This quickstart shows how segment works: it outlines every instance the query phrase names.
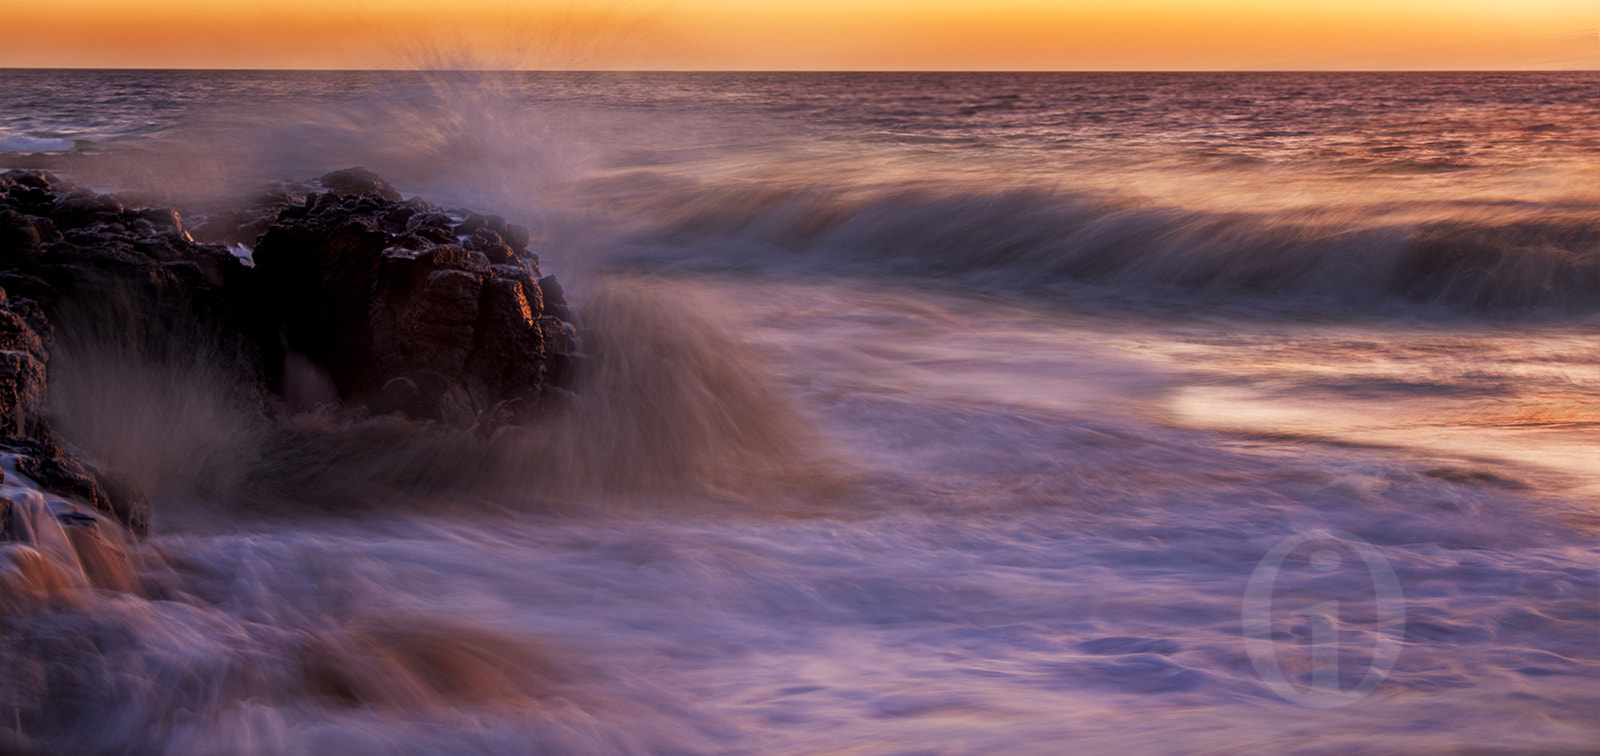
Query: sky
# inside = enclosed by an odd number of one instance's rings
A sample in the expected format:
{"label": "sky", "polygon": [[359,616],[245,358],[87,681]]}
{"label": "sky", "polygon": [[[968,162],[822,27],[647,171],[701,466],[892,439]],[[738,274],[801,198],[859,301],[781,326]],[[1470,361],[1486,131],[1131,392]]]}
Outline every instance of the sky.
{"label": "sky", "polygon": [[0,50],[0,67],[262,68],[471,68],[731,70],[1145,70],[1600,69],[1600,0],[885,0],[657,0],[594,2],[560,0],[0,0],[0,27],[9,31]]}

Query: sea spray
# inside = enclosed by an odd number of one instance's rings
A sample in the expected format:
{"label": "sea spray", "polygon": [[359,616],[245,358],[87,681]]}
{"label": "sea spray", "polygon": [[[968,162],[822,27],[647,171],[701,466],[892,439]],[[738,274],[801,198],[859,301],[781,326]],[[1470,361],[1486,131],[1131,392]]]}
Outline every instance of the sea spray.
{"label": "sea spray", "polygon": [[163,323],[126,302],[123,307],[107,307],[80,300],[56,316],[56,353],[51,362],[50,416],[60,434],[87,450],[102,464],[125,475],[156,499],[170,502],[215,500],[238,488],[265,431],[266,422],[260,411],[264,397],[247,346],[229,337],[222,328],[196,320],[168,320]]}
{"label": "sea spray", "polygon": [[740,487],[797,476],[811,464],[807,428],[757,356],[713,321],[718,315],[718,304],[692,292],[637,281],[596,279],[580,299],[590,360],[582,371],[578,398],[545,427],[512,432],[512,447],[525,447],[529,462],[559,488],[572,484],[623,493],[708,485]]}
{"label": "sea spray", "polygon": [[[192,474],[156,442],[157,532],[134,551],[140,586],[1,620],[0,721],[21,743],[65,752],[511,754],[934,752],[1038,753],[1583,751],[1594,743],[1598,661],[1591,291],[1593,75],[1589,74],[506,74],[529,122],[573,132],[539,143],[589,161],[578,172],[486,178],[482,183],[554,180],[555,190],[467,203],[533,225],[539,253],[573,293],[593,387],[528,429],[453,428],[337,410],[245,413],[240,477],[194,507],[180,503]],[[180,148],[205,110],[245,115],[244,133],[275,132],[285,102],[337,111],[349,91],[398,92],[394,73],[140,73],[171,93],[223,82],[183,123],[131,106]],[[1312,548],[1335,531],[1369,542],[1404,587],[1407,626],[1392,675],[1345,710],[1306,710],[1277,695],[1250,660],[1244,625],[1263,619],[1288,685],[1360,686],[1376,634],[1371,575]],[[100,114],[128,81],[114,72],[56,72],[0,80],[0,89],[65,79],[49,99]],[[267,147],[295,170],[259,171],[249,138],[203,159],[256,167],[211,175],[300,180],[351,162],[339,155],[298,162],[291,131]],[[443,202],[474,190],[470,174],[434,185],[399,157],[400,189]],[[815,507],[774,507],[803,489],[773,468],[798,463],[798,478],[840,481]],[[1274,570],[1272,616],[1240,617],[1253,572]],[[195,360],[140,346],[158,365],[112,371],[183,376]],[[329,146],[408,133],[375,117]],[[179,392],[164,378],[132,381],[128,399]],[[1436,234],[1442,241],[1409,279],[1394,271]],[[623,274],[613,282],[568,275],[588,259]],[[174,447],[205,451],[209,431],[179,429]],[[212,366],[218,403],[232,402],[229,371]],[[1267,558],[1285,543],[1307,544],[1278,565]]]}
{"label": "sea spray", "polygon": [[90,325],[108,320],[86,317],[63,320],[60,354],[52,369],[52,413],[63,435],[112,469],[126,472],[162,503],[158,517],[176,518],[185,506],[209,509],[230,501],[257,512],[389,508],[419,502],[431,507],[462,505],[475,495],[533,502],[603,491],[618,493],[750,486],[801,473],[814,458],[805,425],[753,354],[710,320],[715,304],[696,295],[625,281],[596,280],[579,291],[588,357],[576,376],[571,400],[532,425],[459,429],[436,423],[353,413],[332,404],[303,413],[261,392],[257,377],[244,372],[236,354],[218,346],[219,332],[193,325],[149,334],[120,321],[113,327]]}

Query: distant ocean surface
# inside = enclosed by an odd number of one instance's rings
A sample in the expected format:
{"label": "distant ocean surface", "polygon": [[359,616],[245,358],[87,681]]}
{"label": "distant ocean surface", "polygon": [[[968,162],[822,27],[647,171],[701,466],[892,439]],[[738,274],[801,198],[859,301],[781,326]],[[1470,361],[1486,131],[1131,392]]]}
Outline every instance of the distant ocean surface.
{"label": "distant ocean surface", "polygon": [[[0,731],[62,753],[1123,754],[1568,753],[1600,747],[1600,73],[750,73],[71,71],[0,70],[0,168],[42,168],[127,201],[176,206],[194,223],[267,189],[293,189],[332,169],[362,165],[432,203],[499,213],[534,230],[534,250],[568,288],[602,369],[578,394],[592,412],[555,459],[413,491],[390,513],[240,512],[228,480],[250,481],[257,423],[193,398],[196,365],[140,364],[121,386],[131,425],[168,438],[158,449],[69,437],[109,467],[138,470],[158,518],[145,550],[160,597],[111,596],[45,617],[0,618],[0,670],[57,681],[65,718],[31,733],[0,687]],[[404,473],[377,445],[342,458],[326,490]],[[316,668],[358,681],[333,698],[286,670]],[[18,649],[48,643],[54,668],[22,670]],[[372,434],[319,415],[296,432]]]}

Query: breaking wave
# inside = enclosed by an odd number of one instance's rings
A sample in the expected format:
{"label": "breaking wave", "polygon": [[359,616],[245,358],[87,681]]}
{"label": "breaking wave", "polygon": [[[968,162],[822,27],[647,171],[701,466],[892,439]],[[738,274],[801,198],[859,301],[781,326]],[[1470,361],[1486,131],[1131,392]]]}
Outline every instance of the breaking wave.
{"label": "breaking wave", "polygon": [[587,353],[568,403],[538,425],[454,427],[326,406],[295,414],[279,399],[262,396],[238,355],[218,345],[217,333],[195,323],[154,333],[90,311],[66,315],[52,372],[52,416],[61,433],[109,469],[117,470],[162,502],[160,516],[179,520],[237,516],[239,510],[267,513],[315,510],[334,514],[413,507],[480,507],[486,502],[556,511],[560,503],[602,492],[620,500],[631,493],[742,490],[798,479],[813,455],[806,424],[754,354],[713,321],[716,306],[700,297],[624,280],[596,280],[579,293]]}
{"label": "breaking wave", "polygon": [[1134,300],[1211,300],[1243,297],[1312,304],[1415,303],[1481,311],[1541,309],[1593,312],[1600,305],[1600,214],[1584,206],[1488,211],[1481,208],[1418,208],[1425,217],[1394,221],[1396,207],[1263,212],[1198,210],[1134,200],[1116,200],[1041,189],[946,191],[913,188],[869,191],[737,186],[719,189],[680,189],[656,194],[642,210],[646,227],[631,238],[630,261],[696,267],[926,276],[981,286],[1082,292],[1085,283]]}

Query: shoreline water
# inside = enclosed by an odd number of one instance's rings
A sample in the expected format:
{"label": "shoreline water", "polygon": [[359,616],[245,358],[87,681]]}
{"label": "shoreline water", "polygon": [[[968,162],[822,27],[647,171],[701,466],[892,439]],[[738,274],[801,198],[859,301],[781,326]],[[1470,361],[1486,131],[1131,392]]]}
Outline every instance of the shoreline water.
{"label": "shoreline water", "polygon": [[[121,100],[120,119],[161,133],[142,146],[81,152],[81,182],[174,200],[218,217],[230,199],[360,162],[440,208],[474,208],[528,228],[528,250],[562,277],[595,379],[576,385],[573,409],[521,429],[484,433],[327,410],[240,415],[209,352],[92,351],[52,364],[53,418],[94,462],[139,459],[156,517],[153,535],[133,548],[143,593],[88,592],[77,602],[0,616],[0,662],[18,687],[0,691],[0,732],[53,752],[208,753],[951,753],[1451,753],[1585,750],[1596,743],[1600,538],[1586,453],[1600,447],[1596,260],[1592,75],[658,75],[465,76],[457,89],[424,75],[413,88],[376,75],[173,73],[138,100],[117,75],[75,95],[74,109]],[[44,120],[72,111],[60,101],[17,113]],[[44,702],[46,715],[22,717],[22,695]]]}

